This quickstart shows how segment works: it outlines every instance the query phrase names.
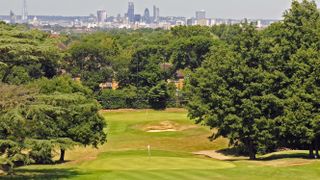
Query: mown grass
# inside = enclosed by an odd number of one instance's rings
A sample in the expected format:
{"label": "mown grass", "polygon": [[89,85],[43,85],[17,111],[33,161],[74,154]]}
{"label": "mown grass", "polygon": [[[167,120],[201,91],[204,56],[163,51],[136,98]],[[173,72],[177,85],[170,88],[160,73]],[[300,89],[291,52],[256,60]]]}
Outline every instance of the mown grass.
{"label": "mown grass", "polygon": [[[182,110],[155,111],[149,110],[129,111],[120,111],[102,112],[108,123],[108,143],[98,149],[86,148],[77,148],[72,151],[67,152],[67,163],[54,165],[35,165],[18,168],[15,175],[10,177],[1,177],[8,179],[130,179],[170,179],[262,179],[320,179],[320,162],[301,158],[308,153],[304,151],[295,151],[276,153],[260,157],[260,161],[236,160],[220,161],[197,155],[193,155],[192,152],[206,150],[217,150],[226,148],[228,143],[226,139],[219,139],[211,143],[207,138],[213,132],[209,129],[201,126],[194,126],[193,122],[187,119],[186,111]],[[181,131],[173,132],[162,132],[154,133],[146,132],[144,128],[150,125],[154,126],[164,121],[171,122],[187,128]],[[149,144],[151,148],[151,153],[146,149]]]}

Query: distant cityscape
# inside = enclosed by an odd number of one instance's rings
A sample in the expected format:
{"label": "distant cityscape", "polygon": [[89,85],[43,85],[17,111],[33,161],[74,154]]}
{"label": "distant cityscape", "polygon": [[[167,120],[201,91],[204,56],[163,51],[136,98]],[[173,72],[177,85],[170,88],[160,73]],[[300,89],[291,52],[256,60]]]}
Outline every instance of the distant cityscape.
{"label": "distant cityscape", "polygon": [[[11,11],[10,11],[9,15],[0,15],[0,21],[12,24],[26,24],[32,27],[49,31],[61,31],[67,29],[80,32],[84,32],[93,31],[99,29],[137,29],[148,28],[155,29],[159,28],[164,29],[169,29],[173,27],[182,25],[189,26],[199,25],[202,26],[211,26],[225,24],[238,24],[244,21],[244,19],[229,19],[211,18],[207,17],[205,10],[200,10],[195,12],[195,16],[189,18],[185,17],[167,16],[161,16],[160,12],[160,8],[155,5],[153,6],[152,11],[147,7],[142,14],[136,13],[134,2],[128,2],[128,9],[126,13],[120,14],[120,13],[116,16],[108,15],[108,11],[104,9],[98,10],[95,14],[91,14],[87,16],[68,16],[28,15],[27,0],[22,0],[23,8],[21,14]],[[278,20],[258,19],[249,19],[246,21],[256,23],[257,28],[263,28]]]}

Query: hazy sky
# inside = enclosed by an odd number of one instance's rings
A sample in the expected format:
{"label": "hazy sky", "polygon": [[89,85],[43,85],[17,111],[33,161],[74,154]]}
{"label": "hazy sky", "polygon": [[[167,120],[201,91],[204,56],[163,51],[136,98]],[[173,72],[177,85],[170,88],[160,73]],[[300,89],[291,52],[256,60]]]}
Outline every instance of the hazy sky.
{"label": "hazy sky", "polygon": [[[157,5],[160,9],[160,15],[165,16],[173,15],[174,16],[183,16],[190,17],[194,16],[194,12],[197,10],[207,10],[207,17],[218,18],[235,18],[240,19],[245,18],[262,18],[277,19],[281,18],[283,11],[290,7],[291,0],[134,0],[135,4],[136,12],[142,14],[145,8],[149,8],[152,14],[152,6]],[[90,13],[94,13],[99,9],[106,9],[109,15],[116,15],[119,13],[124,14],[127,9],[128,0],[27,0],[29,14],[36,15],[89,15]],[[22,8],[22,0],[0,0],[0,15],[8,15],[11,9],[17,14],[21,14]],[[319,5],[320,0],[317,1]]]}

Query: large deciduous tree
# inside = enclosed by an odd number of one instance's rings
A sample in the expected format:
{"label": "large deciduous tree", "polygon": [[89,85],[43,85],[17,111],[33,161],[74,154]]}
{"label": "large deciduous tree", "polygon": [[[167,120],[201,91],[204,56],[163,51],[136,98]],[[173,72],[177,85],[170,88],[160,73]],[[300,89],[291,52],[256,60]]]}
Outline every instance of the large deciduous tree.
{"label": "large deciduous tree", "polygon": [[79,76],[84,85],[85,85],[96,91],[99,90],[99,84],[107,81],[111,81],[112,78],[114,78],[114,68],[120,63],[115,60],[119,60],[118,56],[120,52],[120,48],[117,42],[111,37],[102,33],[97,33],[84,37],[78,42],[74,42],[69,49],[70,57],[66,58],[67,65],[66,68],[73,76]]}
{"label": "large deciduous tree", "polygon": [[98,102],[92,98],[92,91],[67,77],[59,77],[51,80],[45,79],[41,79],[26,86],[18,86],[1,84],[0,89],[1,96],[0,99],[0,152],[2,156],[1,164],[12,167],[32,162],[39,163],[48,163],[52,162],[53,153],[58,147],[60,150],[60,161],[64,161],[65,151],[77,145],[90,146],[97,147],[106,142],[106,133],[105,129],[106,125],[104,118],[99,114],[100,106]]}
{"label": "large deciduous tree", "polygon": [[273,149],[275,145],[274,130],[275,120],[281,112],[282,108],[282,102],[269,91],[268,87],[271,80],[272,76],[259,67],[252,67],[250,61],[247,61],[226,47],[221,46],[214,49],[212,54],[204,61],[203,66],[196,71],[191,77],[188,88],[188,93],[190,98],[188,106],[189,112],[189,116],[198,123],[202,123],[218,130],[215,134],[212,135],[212,140],[221,136],[230,139],[230,145],[244,145],[251,159],[255,159],[257,152],[267,152]]}
{"label": "large deciduous tree", "polygon": [[51,80],[43,79],[35,83],[40,92],[40,95],[36,96],[36,103],[29,106],[26,110],[26,118],[35,125],[30,127],[34,139],[45,139],[58,141],[61,150],[60,161],[64,161],[65,150],[72,147],[77,143],[86,146],[91,145],[95,147],[106,142],[106,134],[105,130],[106,124],[104,119],[100,114],[99,116],[100,105],[92,96],[91,91],[80,84],[71,80],[69,77],[59,77]]}
{"label": "large deciduous tree", "polygon": [[282,118],[278,121],[279,141],[281,146],[303,149],[310,148],[310,157],[313,157],[313,150],[316,149],[318,156],[319,133],[318,129],[319,123],[319,97],[319,65],[320,59],[319,55],[320,45],[320,13],[315,2],[304,0],[302,1],[293,1],[291,9],[285,12],[283,21],[274,24],[267,28],[263,34],[263,45],[261,48],[263,54],[260,58],[268,64],[268,70],[272,72],[281,72],[284,79],[277,83],[280,88],[278,95],[285,99],[286,108]]}

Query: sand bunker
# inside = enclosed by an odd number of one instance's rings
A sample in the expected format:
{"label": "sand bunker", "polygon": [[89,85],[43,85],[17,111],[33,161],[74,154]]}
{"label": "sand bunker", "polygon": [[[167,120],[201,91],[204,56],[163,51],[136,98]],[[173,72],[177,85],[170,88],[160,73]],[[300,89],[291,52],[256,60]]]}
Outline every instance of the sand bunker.
{"label": "sand bunker", "polygon": [[162,130],[148,130],[147,132],[155,133],[158,132],[174,132],[178,130],[175,129],[166,129]]}
{"label": "sand bunker", "polygon": [[153,124],[143,126],[145,127],[140,128],[144,131],[152,133],[163,132],[171,132],[182,131],[188,129],[194,128],[197,126],[189,125],[182,125],[175,122],[169,121],[164,121],[157,124]]}
{"label": "sand bunker", "polygon": [[197,155],[201,155],[211,158],[224,161],[229,160],[247,160],[247,157],[241,156],[228,156],[216,151],[212,150],[208,150],[204,151],[194,152],[193,154]]}

